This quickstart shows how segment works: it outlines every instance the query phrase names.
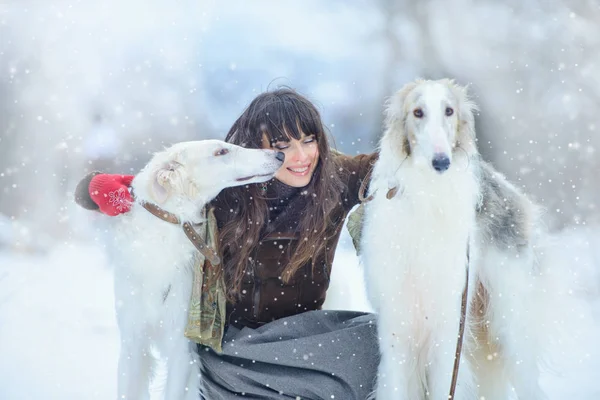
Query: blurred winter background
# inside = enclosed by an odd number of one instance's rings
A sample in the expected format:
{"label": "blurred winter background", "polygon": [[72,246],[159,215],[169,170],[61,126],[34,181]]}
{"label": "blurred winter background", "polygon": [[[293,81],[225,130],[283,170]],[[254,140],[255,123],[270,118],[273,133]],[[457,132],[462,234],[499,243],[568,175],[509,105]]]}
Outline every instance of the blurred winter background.
{"label": "blurred winter background", "polygon": [[[480,148],[485,158],[546,207],[547,222],[557,240],[556,259],[568,266],[579,285],[574,294],[592,305],[591,311],[581,314],[582,325],[600,318],[599,284],[600,256],[600,3],[596,0],[420,0],[305,1],[113,0],[0,0],[0,399],[114,399],[118,337],[113,313],[111,269],[103,248],[105,218],[77,208],[72,201],[75,183],[91,169],[134,174],[163,145],[190,139],[223,138],[232,122],[257,93],[281,85],[293,86],[317,104],[339,150],[352,154],[374,150],[381,129],[383,100],[414,77],[453,77],[469,87],[481,110],[477,122]],[[597,324],[558,378],[548,375],[542,378],[551,398],[600,399],[600,331]],[[328,307],[368,309],[360,285],[360,269],[345,235],[338,251]]]}

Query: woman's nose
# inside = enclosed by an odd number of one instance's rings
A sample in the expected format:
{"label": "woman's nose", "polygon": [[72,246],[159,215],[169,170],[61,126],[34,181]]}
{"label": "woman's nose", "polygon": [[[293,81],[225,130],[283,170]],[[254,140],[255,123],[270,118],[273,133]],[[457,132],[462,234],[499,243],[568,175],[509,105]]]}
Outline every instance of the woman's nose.
{"label": "woman's nose", "polygon": [[300,146],[299,146],[296,151],[296,153],[294,159],[299,163],[305,162],[308,157],[308,155],[306,151]]}

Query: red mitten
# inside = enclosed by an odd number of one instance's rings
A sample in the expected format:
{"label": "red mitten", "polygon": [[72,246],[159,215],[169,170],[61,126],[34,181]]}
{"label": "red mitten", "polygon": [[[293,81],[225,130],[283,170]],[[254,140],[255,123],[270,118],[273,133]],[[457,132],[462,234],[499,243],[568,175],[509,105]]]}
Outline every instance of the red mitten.
{"label": "red mitten", "polygon": [[133,175],[103,174],[98,174],[91,179],[88,189],[91,198],[98,206],[100,211],[105,214],[111,216],[115,216],[129,211],[133,200],[128,189],[134,177]]}

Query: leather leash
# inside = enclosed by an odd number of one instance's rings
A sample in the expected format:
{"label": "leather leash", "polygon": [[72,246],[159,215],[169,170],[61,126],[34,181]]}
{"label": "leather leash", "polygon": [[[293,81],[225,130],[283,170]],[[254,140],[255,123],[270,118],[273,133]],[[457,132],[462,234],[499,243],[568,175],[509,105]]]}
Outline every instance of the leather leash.
{"label": "leather leash", "polygon": [[470,253],[469,244],[467,244],[467,254],[466,277],[465,284],[462,296],[459,332],[456,349],[452,379],[448,399],[454,399],[455,390],[457,382],[460,361],[462,350],[466,320],[467,301],[468,293],[469,275]]}
{"label": "leather leash", "polygon": [[184,232],[191,242],[196,248],[212,265],[216,265],[220,264],[220,258],[214,249],[210,248],[189,222],[181,222],[177,216],[164,210],[154,204],[145,202],[141,204],[145,209],[158,218],[168,223],[179,225],[181,224]]}

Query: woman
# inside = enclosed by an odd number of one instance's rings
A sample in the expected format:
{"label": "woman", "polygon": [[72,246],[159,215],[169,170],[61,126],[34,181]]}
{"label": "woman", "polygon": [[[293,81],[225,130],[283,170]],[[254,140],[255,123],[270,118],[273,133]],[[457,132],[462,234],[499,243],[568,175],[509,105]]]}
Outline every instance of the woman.
{"label": "woman", "polygon": [[[357,202],[359,189],[375,158],[376,154],[351,157],[331,152],[319,113],[311,102],[291,89],[279,89],[258,95],[233,125],[225,140],[246,147],[276,149],[285,153],[285,161],[273,180],[265,184],[256,184],[226,189],[212,202],[217,220],[227,294],[226,330],[223,341],[223,353],[219,354],[208,347],[200,346],[204,395],[211,400],[242,397],[258,399],[300,398],[305,399],[365,399],[373,389],[379,359],[375,321],[371,315],[357,312],[320,310],[324,301],[336,247],[346,215]],[[87,193],[88,178],[81,182],[86,190],[77,195],[79,204],[94,209]]]}

